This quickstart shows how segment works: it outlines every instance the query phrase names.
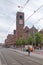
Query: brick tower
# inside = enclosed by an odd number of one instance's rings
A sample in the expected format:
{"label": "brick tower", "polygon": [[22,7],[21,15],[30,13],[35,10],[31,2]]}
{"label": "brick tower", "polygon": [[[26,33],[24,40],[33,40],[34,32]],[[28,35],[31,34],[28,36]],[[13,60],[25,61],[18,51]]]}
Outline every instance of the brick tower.
{"label": "brick tower", "polygon": [[17,12],[16,17],[16,26],[17,38],[18,39],[22,37],[23,33],[24,21],[24,13],[22,12]]}

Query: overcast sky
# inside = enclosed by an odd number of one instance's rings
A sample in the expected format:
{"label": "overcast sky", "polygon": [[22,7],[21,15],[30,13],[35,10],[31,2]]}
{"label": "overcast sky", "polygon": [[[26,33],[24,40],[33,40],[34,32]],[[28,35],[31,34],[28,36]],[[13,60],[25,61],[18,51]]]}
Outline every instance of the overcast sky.
{"label": "overcast sky", "polygon": [[[27,0],[0,0],[0,44],[1,42],[4,42],[5,39],[6,39],[6,37],[8,34],[13,34],[13,30],[16,29],[16,13],[17,11],[23,11],[25,16],[25,26],[32,27],[34,25],[36,28],[40,30],[40,29],[43,29],[43,0],[29,0],[29,2],[27,3],[27,5],[25,6],[26,3],[27,1]],[[21,6],[19,9],[18,6]],[[34,13],[34,12],[36,12]],[[38,9],[39,9],[39,10]],[[38,10],[38,11],[37,11]],[[33,14],[33,15],[32,14]],[[32,16],[31,16],[32,15]],[[29,18],[28,18],[29,17]]]}

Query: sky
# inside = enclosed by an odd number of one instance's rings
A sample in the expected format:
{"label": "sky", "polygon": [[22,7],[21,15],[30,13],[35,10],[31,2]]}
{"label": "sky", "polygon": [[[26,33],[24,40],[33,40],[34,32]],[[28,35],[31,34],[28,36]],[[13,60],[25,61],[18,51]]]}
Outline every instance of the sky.
{"label": "sky", "polygon": [[[8,34],[13,34],[13,30],[16,29],[16,15],[17,11],[25,12],[24,13],[25,26],[28,26],[30,29],[33,25],[39,30],[43,29],[43,0],[0,0],[0,44],[1,42],[4,43],[6,38]],[[17,7],[20,6],[20,8]]]}

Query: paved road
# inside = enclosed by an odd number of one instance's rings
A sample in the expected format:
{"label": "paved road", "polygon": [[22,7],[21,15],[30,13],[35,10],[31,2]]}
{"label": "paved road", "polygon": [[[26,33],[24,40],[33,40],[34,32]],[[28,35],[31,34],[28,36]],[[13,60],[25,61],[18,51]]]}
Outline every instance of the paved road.
{"label": "paved road", "polygon": [[[33,56],[38,58],[43,59],[43,50],[41,50],[35,49],[34,51],[30,53],[30,56]],[[16,51],[23,54],[28,55],[28,54],[25,50],[18,48],[16,48]],[[12,50],[13,50],[13,49],[12,48]],[[22,51],[22,52],[21,53],[21,51]]]}
{"label": "paved road", "polygon": [[41,59],[34,57],[25,55],[17,52],[8,48],[2,48],[4,49],[0,49],[0,65],[43,65],[43,59]]}
{"label": "paved road", "polygon": [[35,53],[43,55],[43,50],[35,50]]}

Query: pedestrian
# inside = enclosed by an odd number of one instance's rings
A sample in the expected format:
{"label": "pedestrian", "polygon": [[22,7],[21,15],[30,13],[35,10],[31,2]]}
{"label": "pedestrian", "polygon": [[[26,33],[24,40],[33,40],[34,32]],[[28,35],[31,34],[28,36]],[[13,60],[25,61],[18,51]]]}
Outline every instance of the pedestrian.
{"label": "pedestrian", "polygon": [[30,57],[30,47],[28,47],[28,54]]}
{"label": "pedestrian", "polygon": [[30,55],[30,47],[27,45],[25,46],[26,52],[28,52],[29,57]]}

